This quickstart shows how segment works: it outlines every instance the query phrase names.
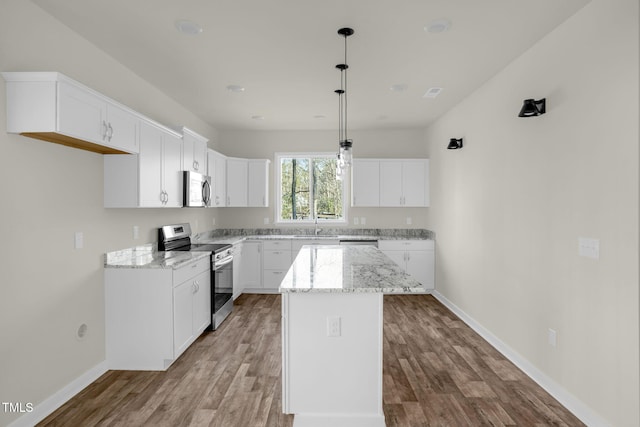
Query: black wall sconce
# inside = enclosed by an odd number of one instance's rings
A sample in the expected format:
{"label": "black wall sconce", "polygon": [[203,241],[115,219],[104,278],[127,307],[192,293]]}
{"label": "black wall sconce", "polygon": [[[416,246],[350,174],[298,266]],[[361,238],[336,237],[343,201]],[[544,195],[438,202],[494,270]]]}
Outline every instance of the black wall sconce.
{"label": "black wall sconce", "polygon": [[463,138],[457,139],[451,138],[449,144],[448,143],[447,149],[461,149],[463,146]]}
{"label": "black wall sconce", "polygon": [[539,100],[529,99],[524,100],[523,105],[518,116],[519,117],[532,117],[541,115],[546,113],[546,100],[547,99],[543,98]]}

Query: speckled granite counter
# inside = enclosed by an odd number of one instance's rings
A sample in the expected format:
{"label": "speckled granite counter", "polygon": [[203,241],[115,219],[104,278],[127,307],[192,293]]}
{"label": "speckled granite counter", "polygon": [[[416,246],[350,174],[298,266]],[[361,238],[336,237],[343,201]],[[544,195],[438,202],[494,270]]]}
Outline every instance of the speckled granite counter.
{"label": "speckled granite counter", "polygon": [[175,251],[157,251],[157,244],[147,244],[140,246],[106,253],[104,267],[107,268],[147,268],[176,269],[210,256],[210,252],[202,251],[195,252]]}
{"label": "speckled granite counter", "polygon": [[[247,240],[268,240],[291,239],[318,240],[386,240],[419,239],[434,239],[434,233],[424,229],[377,229],[323,228],[320,234],[316,236],[313,228],[256,228],[252,229],[219,229],[197,234],[191,239],[196,243],[225,243],[234,244]],[[153,243],[110,252],[105,254],[104,268],[177,268],[198,260],[209,255],[209,252],[182,252],[178,251],[168,252],[157,251],[157,244]]]}
{"label": "speckled granite counter", "polygon": [[317,236],[314,228],[289,228],[258,228],[236,229],[217,229],[194,235],[194,240],[200,242],[217,242],[234,243],[243,240],[282,239],[340,239],[363,240],[392,240],[415,239],[435,239],[434,232],[424,229],[390,229],[368,228],[331,228],[321,227],[320,232]]}
{"label": "speckled granite counter", "polygon": [[376,248],[372,246],[350,246],[321,245],[303,247],[285,276],[279,290],[284,293],[293,292],[331,292],[338,293],[343,292],[360,293],[364,292],[375,293],[416,293],[423,292],[422,285],[406,273],[392,260]]}

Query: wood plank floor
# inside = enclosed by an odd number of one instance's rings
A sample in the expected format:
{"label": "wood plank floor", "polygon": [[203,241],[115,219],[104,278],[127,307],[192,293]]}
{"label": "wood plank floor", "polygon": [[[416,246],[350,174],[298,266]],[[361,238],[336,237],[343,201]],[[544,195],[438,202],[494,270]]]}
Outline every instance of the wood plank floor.
{"label": "wood plank floor", "polygon": [[[141,426],[292,427],[293,416],[281,414],[280,295],[242,295],[235,303],[234,312],[217,331],[204,333],[166,372],[109,371],[39,424],[45,426]],[[384,411],[388,427],[456,426],[579,426],[583,424],[430,295],[384,296]]]}

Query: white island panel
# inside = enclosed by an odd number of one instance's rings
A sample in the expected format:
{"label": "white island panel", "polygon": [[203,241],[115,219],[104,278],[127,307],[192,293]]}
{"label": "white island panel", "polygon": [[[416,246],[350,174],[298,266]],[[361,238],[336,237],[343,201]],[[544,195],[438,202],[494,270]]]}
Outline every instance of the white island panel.
{"label": "white island panel", "polygon": [[369,246],[304,246],[281,283],[282,300],[283,376],[283,412],[294,414],[294,427],[330,426],[335,427],[384,427],[385,423],[382,401],[383,297],[383,293],[410,293],[422,291],[422,286],[377,248]]}

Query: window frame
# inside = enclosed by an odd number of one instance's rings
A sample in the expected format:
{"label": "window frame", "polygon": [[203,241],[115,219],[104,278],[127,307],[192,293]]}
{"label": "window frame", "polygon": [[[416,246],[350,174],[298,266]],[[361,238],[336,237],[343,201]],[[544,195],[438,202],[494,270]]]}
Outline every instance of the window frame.
{"label": "window frame", "polygon": [[[283,225],[315,225],[316,219],[281,219],[282,207],[281,203],[282,197],[282,188],[281,175],[282,171],[281,164],[281,159],[286,158],[336,158],[336,152],[274,152],[275,178],[275,191],[276,195],[275,206],[275,223]],[[348,202],[347,191],[349,187],[347,183],[347,179],[342,179],[342,205],[343,217],[340,219],[325,219],[319,218],[317,220],[318,224],[348,225]]]}

